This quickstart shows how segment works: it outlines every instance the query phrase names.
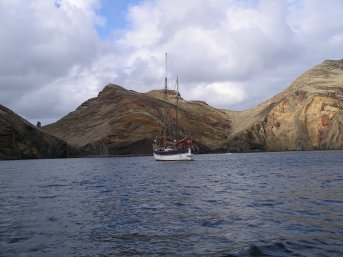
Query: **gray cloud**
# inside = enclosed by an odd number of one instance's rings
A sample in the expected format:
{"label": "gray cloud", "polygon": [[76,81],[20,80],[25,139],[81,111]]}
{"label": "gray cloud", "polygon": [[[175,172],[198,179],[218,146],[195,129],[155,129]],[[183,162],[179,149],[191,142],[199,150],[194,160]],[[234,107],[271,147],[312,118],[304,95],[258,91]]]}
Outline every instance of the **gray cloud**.
{"label": "gray cloud", "polygon": [[[88,66],[95,58],[99,44],[97,33],[93,25],[94,15],[87,7],[77,6],[64,0],[58,9],[53,1],[1,1],[0,6],[1,27],[0,32],[0,55],[2,59],[0,66],[0,85],[1,89],[0,102],[12,108],[17,112],[29,119],[41,118],[46,119],[52,116],[57,117],[61,115],[56,106],[60,105],[61,95],[66,89],[64,84],[57,85],[55,81],[61,81],[61,78],[66,77],[74,67],[83,66]],[[90,1],[87,6],[92,7]]]}
{"label": "gray cloud", "polygon": [[[121,38],[121,43],[130,46],[133,54],[131,58],[140,58],[144,55],[146,60],[160,56],[160,63],[163,63],[163,51],[167,49],[170,53],[170,69],[174,77],[177,73],[184,83],[186,97],[190,98],[199,97],[217,107],[234,108],[248,108],[274,95],[282,90],[299,75],[307,69],[327,58],[340,59],[343,53],[340,44],[343,23],[339,15],[343,5],[342,1],[332,1],[325,3],[318,1],[244,1],[200,1],[176,1],[170,2],[162,0],[141,5],[131,9],[129,16],[133,27]],[[151,73],[160,69],[156,67],[150,70]]]}

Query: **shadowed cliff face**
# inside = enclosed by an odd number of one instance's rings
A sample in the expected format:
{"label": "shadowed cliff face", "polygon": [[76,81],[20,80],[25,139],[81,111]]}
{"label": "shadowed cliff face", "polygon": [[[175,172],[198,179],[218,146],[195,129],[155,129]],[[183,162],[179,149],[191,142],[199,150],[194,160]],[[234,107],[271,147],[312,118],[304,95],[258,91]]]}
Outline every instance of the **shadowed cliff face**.
{"label": "shadowed cliff face", "polygon": [[[195,150],[200,153],[234,151],[232,152],[331,149],[343,149],[343,60],[339,61],[326,61],[314,67],[295,80],[285,91],[265,102],[255,108],[240,112],[215,109],[203,102],[182,100],[180,114],[181,122],[181,128],[185,133],[191,135],[195,143]],[[114,85],[107,85],[97,97],[89,100],[84,103],[74,111],[55,123],[44,127],[46,131],[62,139],[71,144],[82,148],[83,152],[87,154],[151,154],[152,142],[157,134],[162,115],[162,110],[165,105],[161,92],[157,90],[146,93],[139,93]],[[166,104],[175,109],[175,99]]]}
{"label": "shadowed cliff face", "polygon": [[267,150],[269,151],[292,150],[340,149],[343,149],[343,60],[339,61],[332,61],[328,60],[314,67],[299,77],[283,92],[255,108],[244,112],[240,113],[240,119],[245,119],[249,121],[242,129],[238,121],[233,126],[237,125],[238,129],[234,129],[226,143],[227,150],[233,151]]}
{"label": "shadowed cliff face", "polygon": [[75,149],[67,145],[67,143],[37,128],[4,106],[0,105],[0,159],[15,159],[38,158],[45,158],[68,157],[78,154]]}

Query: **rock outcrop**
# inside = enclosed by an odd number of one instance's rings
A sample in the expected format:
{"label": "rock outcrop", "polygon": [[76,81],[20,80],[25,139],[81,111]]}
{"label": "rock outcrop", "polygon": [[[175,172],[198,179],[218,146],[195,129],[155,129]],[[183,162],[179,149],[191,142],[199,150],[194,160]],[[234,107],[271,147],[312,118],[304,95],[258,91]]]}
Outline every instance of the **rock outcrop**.
{"label": "rock outcrop", "polygon": [[45,158],[70,157],[78,154],[77,150],[71,147],[65,142],[43,131],[22,118],[4,106],[0,105],[0,159],[10,159]]}
{"label": "rock outcrop", "polygon": [[[90,99],[77,108],[75,111],[70,113],[57,122],[44,127],[44,130],[58,137],[75,146],[80,147],[85,154],[106,155],[151,154],[153,140],[157,135],[162,115],[162,111],[166,104],[162,99],[162,91],[152,91],[148,93],[139,93],[125,89],[117,85],[109,84],[99,93],[98,97]],[[185,134],[192,134],[197,152],[211,152],[221,150],[217,147],[222,144],[230,133],[230,124],[225,111],[215,109],[204,103],[181,100],[179,113],[181,122],[180,125]],[[175,99],[174,102],[167,103],[170,107],[175,109]]]}
{"label": "rock outcrop", "polygon": [[[182,130],[191,134],[197,151],[202,153],[211,152],[227,152],[305,150],[328,149],[343,149],[343,60],[337,61],[327,60],[306,72],[294,81],[285,91],[254,108],[241,112],[215,109],[201,101],[181,101],[181,110],[180,115],[183,122]],[[162,115],[161,111],[165,105],[161,92],[157,90],[146,93],[139,93],[127,90],[117,85],[107,85],[98,97],[88,100],[74,111],[55,123],[44,127],[46,131],[62,139],[71,144],[82,148],[84,153],[105,155],[110,154],[151,154],[151,146],[153,139],[157,134]],[[166,104],[175,109],[175,100]]]}
{"label": "rock outcrop", "polygon": [[233,131],[226,143],[226,149],[229,151],[250,151],[259,150],[274,151],[297,150],[339,149],[343,149],[343,60],[337,61],[327,60],[309,70],[299,77],[283,92],[255,108],[239,113],[233,121]]}

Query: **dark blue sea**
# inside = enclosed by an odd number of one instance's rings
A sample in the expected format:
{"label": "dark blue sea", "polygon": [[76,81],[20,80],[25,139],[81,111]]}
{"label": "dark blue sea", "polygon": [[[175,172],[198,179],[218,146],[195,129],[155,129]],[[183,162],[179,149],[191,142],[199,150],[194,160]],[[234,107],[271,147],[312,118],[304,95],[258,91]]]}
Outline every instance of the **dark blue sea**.
{"label": "dark blue sea", "polygon": [[343,151],[317,151],[310,152],[227,154],[197,155],[194,162],[157,162],[151,157],[121,157],[7,161],[0,161],[0,256],[188,256],[343,256]]}

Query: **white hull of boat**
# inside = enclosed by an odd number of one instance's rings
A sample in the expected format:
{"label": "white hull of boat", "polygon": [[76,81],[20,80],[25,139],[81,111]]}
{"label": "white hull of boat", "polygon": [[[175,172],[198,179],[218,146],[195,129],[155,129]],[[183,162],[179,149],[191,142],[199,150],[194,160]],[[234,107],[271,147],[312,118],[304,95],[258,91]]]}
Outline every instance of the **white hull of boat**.
{"label": "white hull of boat", "polygon": [[174,154],[162,155],[154,153],[154,156],[155,160],[162,161],[192,161],[194,157],[193,153],[192,155],[190,148],[189,151],[185,153]]}

